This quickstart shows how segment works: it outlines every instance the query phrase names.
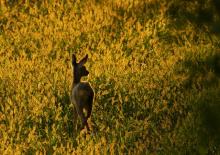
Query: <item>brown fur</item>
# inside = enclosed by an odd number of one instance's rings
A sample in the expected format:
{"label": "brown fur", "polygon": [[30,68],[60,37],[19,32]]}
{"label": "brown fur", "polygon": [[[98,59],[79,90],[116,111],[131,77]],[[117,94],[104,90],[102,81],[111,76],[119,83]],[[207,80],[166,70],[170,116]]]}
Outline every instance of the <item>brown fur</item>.
{"label": "brown fur", "polygon": [[[87,119],[91,116],[93,100],[94,96],[94,92],[92,88],[88,82],[80,82],[82,76],[87,76],[89,73],[85,67],[84,65],[86,62],[88,58],[88,55],[87,55],[78,63],[76,62],[76,58],[74,54],[72,56],[73,74],[73,82],[71,96],[71,102],[73,102],[76,108],[77,113],[80,117],[82,122],[82,128],[86,127],[88,131],[90,130],[88,124]],[[84,110],[86,110],[87,114],[86,117],[83,111]]]}

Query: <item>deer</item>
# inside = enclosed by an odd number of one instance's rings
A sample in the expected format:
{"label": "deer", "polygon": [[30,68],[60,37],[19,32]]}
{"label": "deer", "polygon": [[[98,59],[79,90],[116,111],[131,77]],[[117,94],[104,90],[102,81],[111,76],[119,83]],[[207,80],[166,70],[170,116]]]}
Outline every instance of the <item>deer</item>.
{"label": "deer", "polygon": [[[88,58],[88,54],[77,63],[76,57],[73,53],[72,55],[72,59],[73,75],[73,79],[71,93],[71,101],[74,105],[77,113],[76,116],[76,120],[78,117],[79,116],[81,118],[82,126],[81,130],[85,128],[86,127],[88,132],[90,129],[87,122],[90,116],[91,116],[94,93],[93,89],[88,82],[81,82],[81,78],[84,76],[88,76],[89,72],[84,65],[87,62]],[[87,115],[84,114],[84,112],[85,110]]]}

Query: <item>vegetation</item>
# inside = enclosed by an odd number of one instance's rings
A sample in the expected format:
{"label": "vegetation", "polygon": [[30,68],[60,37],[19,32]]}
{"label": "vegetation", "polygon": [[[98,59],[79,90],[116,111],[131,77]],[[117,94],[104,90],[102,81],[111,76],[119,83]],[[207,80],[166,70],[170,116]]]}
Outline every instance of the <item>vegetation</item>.
{"label": "vegetation", "polygon": [[[194,1],[142,0],[56,0],[35,1],[29,0],[18,1],[12,0],[0,1],[0,150],[0,154],[38,154],[42,153],[53,154],[186,154],[220,154],[220,148],[220,48],[219,36],[217,27],[219,22],[218,2],[214,1],[192,0]],[[96,94],[91,118],[89,124],[93,130],[88,135],[85,130],[80,132],[75,126],[74,116],[74,106],[69,101],[72,78],[71,53],[76,54],[79,59],[88,53],[89,59],[86,66],[90,72],[89,77],[85,79],[90,82]]]}

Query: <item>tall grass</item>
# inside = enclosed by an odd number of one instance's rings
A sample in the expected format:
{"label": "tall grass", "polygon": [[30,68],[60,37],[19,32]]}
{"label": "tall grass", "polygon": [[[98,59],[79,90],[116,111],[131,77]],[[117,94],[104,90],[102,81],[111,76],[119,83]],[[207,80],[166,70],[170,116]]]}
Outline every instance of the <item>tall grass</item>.
{"label": "tall grass", "polygon": [[[219,131],[220,117],[219,113],[220,95],[219,72],[220,68],[219,37],[211,32],[207,25],[199,25],[193,22],[188,13],[184,14],[173,6],[176,6],[174,2],[158,1],[129,0],[125,2],[120,0],[57,1],[53,0],[35,2],[28,0],[23,3],[13,1],[1,2],[0,13],[0,154],[38,154],[42,153],[53,154],[159,154],[219,154]],[[88,53],[89,59],[86,65],[91,74],[85,80],[90,82],[96,93],[91,120],[89,121],[92,131],[90,135],[83,131],[75,130],[73,117],[74,106],[69,100],[72,78],[71,56],[74,52],[79,58]],[[196,3],[186,2],[178,7],[190,6],[186,11],[195,11]]]}

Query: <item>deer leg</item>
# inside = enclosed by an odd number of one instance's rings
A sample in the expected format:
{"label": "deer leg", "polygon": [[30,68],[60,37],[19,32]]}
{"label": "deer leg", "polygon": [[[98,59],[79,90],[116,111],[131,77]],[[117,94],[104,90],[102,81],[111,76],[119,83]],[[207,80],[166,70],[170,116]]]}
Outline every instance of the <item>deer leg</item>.
{"label": "deer leg", "polygon": [[88,107],[87,111],[87,115],[86,119],[89,120],[87,119],[91,116],[92,108],[92,104],[89,104]]}
{"label": "deer leg", "polygon": [[86,127],[89,132],[89,128],[86,117],[84,116],[83,109],[82,107],[78,107],[77,105],[77,110],[78,114],[80,117],[82,121],[82,129],[84,129],[85,125]]}

